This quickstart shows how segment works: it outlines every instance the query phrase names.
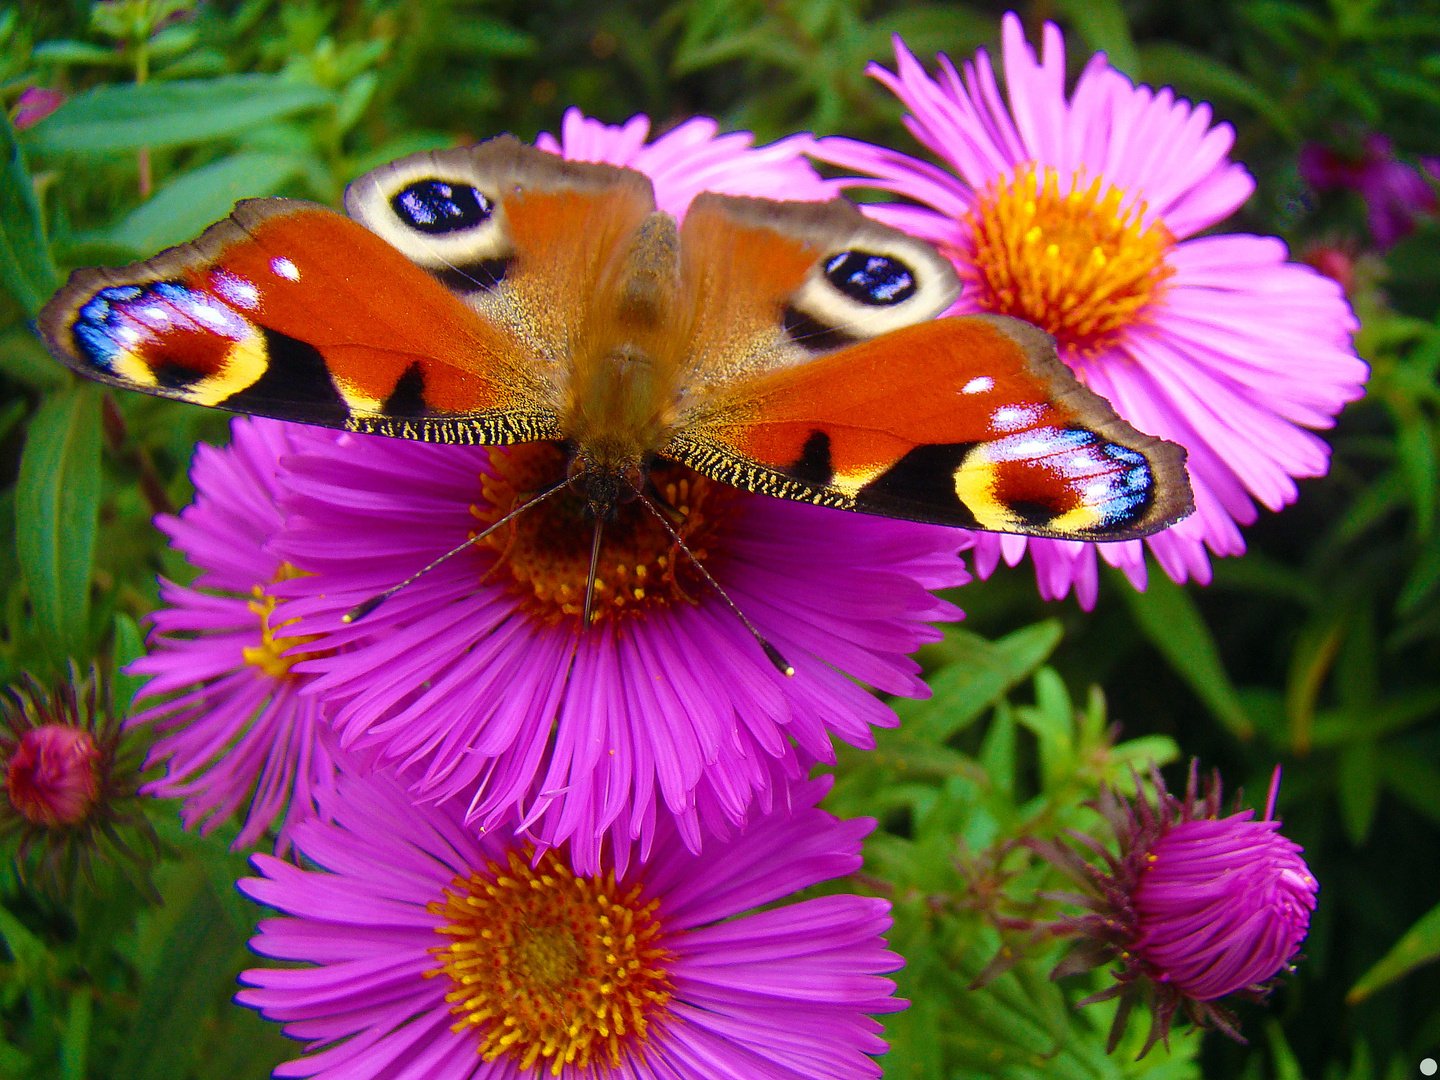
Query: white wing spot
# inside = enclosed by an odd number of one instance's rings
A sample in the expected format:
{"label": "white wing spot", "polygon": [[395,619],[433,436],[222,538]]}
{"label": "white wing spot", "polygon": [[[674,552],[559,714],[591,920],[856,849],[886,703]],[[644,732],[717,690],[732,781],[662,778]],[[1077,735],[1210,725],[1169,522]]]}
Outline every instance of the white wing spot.
{"label": "white wing spot", "polygon": [[1040,411],[1038,407],[1025,405],[1011,405],[997,408],[991,419],[992,427],[998,431],[1007,432],[1022,430],[1035,424],[1040,418]]}
{"label": "white wing spot", "polygon": [[970,379],[959,392],[963,394],[970,395],[988,392],[994,387],[994,379],[987,376],[981,376]]}
{"label": "white wing spot", "polygon": [[276,257],[271,260],[270,267],[276,275],[293,282],[299,280],[300,272],[292,261],[284,257]]}

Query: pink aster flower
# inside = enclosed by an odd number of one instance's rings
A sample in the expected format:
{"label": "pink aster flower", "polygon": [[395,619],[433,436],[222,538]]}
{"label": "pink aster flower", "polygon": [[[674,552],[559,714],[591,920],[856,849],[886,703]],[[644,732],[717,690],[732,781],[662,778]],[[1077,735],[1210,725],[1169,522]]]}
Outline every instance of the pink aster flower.
{"label": "pink aster flower", "polygon": [[237,1000],[284,1024],[286,1034],[309,1043],[307,1055],[276,1069],[278,1077],[425,1077],[431,1080],[478,1080],[547,1074],[572,1080],[705,1080],[720,1076],[775,1080],[879,1077],[880,1025],[867,1015],[904,1008],[885,974],[903,964],[880,937],[891,922],[884,900],[839,894],[754,912],[802,888],[859,869],[861,840],[873,821],[840,821],[814,807],[827,782],[797,784],[771,814],[751,820],[733,840],[694,856],[668,821],[659,825],[651,854],[622,871],[577,872],[554,850],[540,856],[508,830],[476,836],[455,808],[415,807],[401,788],[379,773],[365,780],[343,777],[327,824],[313,818],[294,829],[295,844],[319,870],[305,871],[264,854],[252,857],[260,876],[239,883],[246,895],[288,916],[263,920],[251,946],[263,955],[314,967],[246,970]]}
{"label": "pink aster flower", "polygon": [[1232,993],[1262,999],[1273,979],[1288,967],[1306,935],[1318,888],[1295,843],[1282,836],[1273,815],[1280,777],[1279,767],[1274,772],[1263,819],[1256,821],[1252,809],[1220,817],[1220,780],[1214,775],[1202,797],[1194,762],[1183,801],[1169,794],[1157,770],[1151,769],[1156,795],[1153,804],[1140,787],[1133,802],[1107,789],[1096,805],[1120,841],[1118,857],[1082,833],[1074,836],[1087,850],[1102,857],[1103,867],[1086,861],[1062,845],[1033,840],[1029,845],[1094,892],[1089,914],[1048,927],[1051,932],[1079,936],[1079,944],[1052,974],[1052,978],[1113,962],[1120,964],[1115,985],[1081,1003],[1122,997],[1111,1036],[1111,1049],[1120,1038],[1137,989],[1146,987],[1152,993],[1154,1024],[1142,1054],[1167,1034],[1174,1017],[1181,1010],[1198,1024],[1213,1024],[1238,1040],[1234,1017],[1216,1002]]}
{"label": "pink aster flower", "polygon": [[693,198],[701,192],[807,201],[825,201],[841,195],[841,182],[821,179],[804,155],[815,142],[810,135],[795,135],[755,149],[751,132],[734,132],[717,136],[718,124],[711,118],[693,117],[648,144],[646,140],[650,126],[649,118],[638,114],[618,128],[584,116],[578,108],[571,107],[563,117],[561,140],[543,132],[536,141],[537,147],[573,160],[599,162],[628,167],[651,177],[659,209],[681,218]]}
{"label": "pink aster flower", "polygon": [[280,823],[279,846],[285,848],[288,828],[313,811],[316,797],[334,784],[334,752],[318,699],[299,693],[306,678],[291,670],[299,654],[284,655],[305,641],[286,631],[284,621],[276,618],[271,585],[296,573],[265,547],[280,528],[278,462],[302,430],[311,438],[334,440],[335,435],[272,420],[236,418],[229,447],[198,446],[191,472],[197,498],[178,517],[161,516],[156,524],[201,572],[193,587],[161,582],[162,608],[150,615],[155,629],[148,654],[131,665],[128,672],[152,676],[137,697],[164,699],[132,717],[128,724],[150,723],[159,735],[150,752],[149,765],[164,763],[166,774],[143,789],[154,796],[183,799],[182,816],[187,826],[209,831],[237,814],[244,818],[235,846],[254,845],[270,826]]}
{"label": "pink aster flower", "polygon": [[895,715],[853,679],[899,695],[927,693],[907,652],[939,636],[930,623],[959,613],[926,591],[966,581],[953,530],[857,515],[744,493],[675,466],[656,468],[651,479],[684,519],[678,531],[728,595],[796,669],[792,679],[778,673],[752,636],[638,502],[626,503],[604,532],[594,623],[586,629],[580,619],[593,531],[579,495],[560,493],[421,577],[371,614],[346,626],[342,615],[499,519],[523,497],[563,475],[564,455],[548,443],[506,448],[447,446],[318,433],[287,460],[288,522],[275,550],[308,575],[276,585],[297,635],[324,634],[330,650],[295,664],[324,699],[342,743],[404,770],[415,797],[436,802],[458,798],[481,830],[496,829],[517,815],[539,845],[569,843],[578,873],[594,872],[607,833],[622,867],[632,840],[653,845],[661,799],[691,847],[745,819],[753,800],[768,808],[782,776],[798,776],[797,752],[832,761],[831,732],[858,746],[874,745],[870,725],[894,726]]}
{"label": "pink aster flower", "polygon": [[[1238,525],[1254,522],[1257,502],[1275,511],[1297,498],[1295,478],[1322,475],[1328,469],[1329,446],[1307,428],[1328,428],[1344,404],[1361,396],[1368,371],[1349,344],[1357,324],[1335,282],[1292,262],[1277,238],[1242,235],[1195,236],[1238,209],[1255,186],[1245,168],[1226,159],[1234,137],[1229,124],[1212,125],[1210,107],[1176,100],[1171,91],[1137,87],[1096,54],[1067,98],[1061,31],[1047,23],[1041,60],[1026,42],[1013,12],[1002,21],[1006,106],[984,50],[959,74],[945,57],[935,81],[897,39],[898,72],[870,69],[910,110],[906,126],[949,170],[892,151],[845,139],[819,139],[816,156],[864,174],[849,185],[894,191],[919,205],[866,207],[874,216],[933,242],[954,261],[965,285],[953,313],[992,311],[1024,318],[1051,332],[1071,369],[1138,429],[1184,445],[1197,508],[1190,517],[1145,541],[1167,575],[1209,583],[1211,571],[1206,551],[1228,556],[1245,550]],[[977,571],[987,577],[1002,558],[1014,566],[1030,550],[1043,596],[1058,599],[1073,587],[1083,605],[1093,606],[1097,587],[1097,544],[976,534]],[[1147,577],[1141,541],[1098,545],[1099,554],[1142,589]]]}
{"label": "pink aster flower", "polygon": [[39,87],[29,87],[20,96],[15,105],[12,120],[16,131],[23,131],[34,126],[59,109],[66,102],[66,95],[56,90]]}
{"label": "pink aster flower", "polygon": [[1387,248],[1413,231],[1421,218],[1433,218],[1437,210],[1435,182],[1440,176],[1440,159],[1421,158],[1420,168],[1396,159],[1392,140],[1383,135],[1375,134],[1366,139],[1359,157],[1349,157],[1315,143],[1302,147],[1297,164],[1301,177],[1318,191],[1346,189],[1360,193],[1366,205],[1368,229],[1380,248]]}

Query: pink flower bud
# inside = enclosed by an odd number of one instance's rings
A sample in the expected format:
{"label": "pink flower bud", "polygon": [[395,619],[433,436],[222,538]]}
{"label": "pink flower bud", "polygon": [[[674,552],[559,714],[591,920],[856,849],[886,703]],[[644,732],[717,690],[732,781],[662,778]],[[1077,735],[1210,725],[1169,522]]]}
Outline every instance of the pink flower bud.
{"label": "pink flower bud", "polygon": [[1210,1001],[1239,990],[1264,984],[1279,972],[1299,949],[1316,903],[1317,883],[1299,853],[1301,848],[1278,833],[1279,821],[1253,819],[1253,810],[1222,818],[1190,820],[1176,825],[1154,842],[1131,898],[1139,932],[1132,948],[1150,967],[1157,982],[1168,982],[1194,1000]]}
{"label": "pink flower bud", "polygon": [[30,729],[24,733],[6,766],[6,787],[11,803],[18,812],[34,824],[47,827],[76,825],[83,821],[97,800],[100,787],[99,767],[100,751],[93,737],[86,730],[62,724],[51,723]]}
{"label": "pink flower bud", "polygon": [[65,102],[66,96],[59,91],[37,87],[30,87],[23,92],[17,102],[13,118],[15,130],[22,131],[34,126],[54,112]]}

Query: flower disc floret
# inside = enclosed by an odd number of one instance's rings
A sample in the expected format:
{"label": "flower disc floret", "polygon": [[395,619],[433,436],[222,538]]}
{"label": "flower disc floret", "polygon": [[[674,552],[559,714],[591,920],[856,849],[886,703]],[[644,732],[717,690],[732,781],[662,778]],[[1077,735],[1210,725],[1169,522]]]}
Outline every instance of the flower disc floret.
{"label": "flower disc floret", "polygon": [[662,1015],[674,992],[666,967],[673,957],[658,941],[664,931],[655,915],[659,899],[644,899],[639,884],[620,890],[611,871],[598,878],[576,876],[553,850],[531,863],[532,854],[511,850],[505,866],[490,863],[485,871],[454,879],[443,900],[430,903],[427,910],[448,920],[437,932],[452,941],[433,950],[441,964],[426,975],[446,977],[452,986],[445,998],[460,1019],[451,1030],[479,1029],[481,1056],[489,1062],[507,1053],[525,1070],[537,1064],[557,1077],[566,1064],[585,1070],[593,1061],[619,1066],[623,1048],[642,1045],[649,1035],[653,1016]]}
{"label": "flower disc floret", "polygon": [[[687,555],[638,499],[617,506],[614,519],[605,523],[595,582],[593,622],[638,616],[679,603],[695,606],[711,590],[696,565],[711,562],[712,552],[724,552],[727,521],[741,493],[678,465],[660,465],[648,477],[674,519],[673,527],[688,550]],[[505,580],[536,621],[553,626],[563,621],[577,623],[582,614],[589,573],[594,522],[580,493],[565,489],[491,533],[483,541],[498,557],[484,573],[489,580]],[[488,451],[490,469],[479,477],[485,501],[470,508],[480,531],[490,527],[520,504],[564,476],[566,455],[550,443]]]}
{"label": "flower disc floret", "polygon": [[1083,167],[1062,183],[1056,170],[1026,163],[1011,176],[997,177],[976,201],[970,213],[971,249],[961,264],[983,309],[1031,321],[1056,337],[1061,349],[1075,358],[1090,356],[1117,344],[1125,331],[1145,318],[1147,310],[1174,271],[1165,260],[1174,240],[1161,221],[1145,214],[1144,204],[1127,200],[1124,191],[1097,178],[1089,180]]}

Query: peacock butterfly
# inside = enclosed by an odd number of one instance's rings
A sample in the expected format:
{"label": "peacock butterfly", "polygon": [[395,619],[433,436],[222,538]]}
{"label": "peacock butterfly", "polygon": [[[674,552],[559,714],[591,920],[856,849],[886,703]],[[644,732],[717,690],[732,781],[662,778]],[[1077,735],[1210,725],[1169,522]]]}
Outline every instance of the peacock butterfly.
{"label": "peacock butterfly", "polygon": [[277,198],[248,200],[194,241],[124,268],[78,270],[41,313],[39,327],[52,352],[71,368],[102,383],[207,406],[407,439],[466,444],[563,443],[570,455],[569,482],[584,496],[599,525],[621,500],[641,494],[651,462],[665,458],[750,492],[923,522],[1077,540],[1127,540],[1164,528],[1192,510],[1182,447],[1139,433],[1075,379],[1044,332],[1017,319],[985,315],[939,318],[960,293],[954,268],[926,243],[867,218],[848,202],[802,203],[702,194],[679,223],[656,209],[648,178],[625,168],[567,161],[503,136],[473,147],[413,155],[366,173],[346,190],[346,217],[310,202]]}

